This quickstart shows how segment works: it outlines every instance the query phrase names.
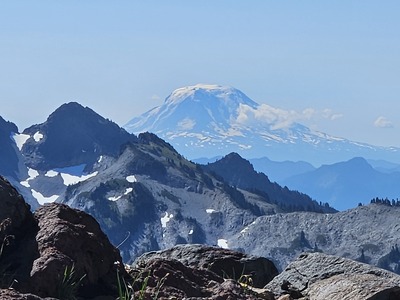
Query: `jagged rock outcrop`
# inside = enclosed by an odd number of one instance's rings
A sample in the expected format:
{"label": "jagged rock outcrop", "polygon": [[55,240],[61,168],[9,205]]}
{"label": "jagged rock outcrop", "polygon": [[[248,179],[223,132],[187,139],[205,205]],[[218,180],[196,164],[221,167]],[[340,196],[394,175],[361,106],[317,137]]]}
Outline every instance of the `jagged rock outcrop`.
{"label": "jagged rock outcrop", "polygon": [[293,262],[280,274],[273,279],[265,288],[272,290],[276,294],[288,294],[294,299],[305,297],[309,299],[352,300],[362,299],[379,300],[400,299],[400,276],[390,272],[361,263],[347,259],[320,253],[303,253],[298,259]]}
{"label": "jagged rock outcrop", "polygon": [[206,269],[211,271],[222,277],[238,280],[242,276],[251,276],[253,287],[262,287],[278,274],[278,272],[274,264],[268,259],[261,257],[250,256],[239,252],[220,248],[201,245],[178,245],[169,249],[153,252],[149,252],[141,256],[135,261],[135,265],[140,266],[144,266],[154,259],[169,259],[176,260],[191,268],[200,269]]}
{"label": "jagged rock outcrop", "polygon": [[[127,275],[123,266],[120,254],[109,241],[94,218],[82,212],[61,204],[52,204],[41,207],[34,215],[30,212],[29,207],[11,185],[4,179],[0,178],[0,273],[1,277],[0,288],[8,288],[12,286],[19,293],[18,298],[12,297],[13,292],[1,291],[1,299],[37,299],[29,293],[42,297],[60,297],[63,293],[71,291],[71,284],[77,284],[76,293],[80,296],[90,298],[102,295],[116,295],[116,278],[118,272],[122,277]],[[71,272],[69,277],[64,274],[67,269]],[[70,279],[69,283],[65,283],[66,279]]]}

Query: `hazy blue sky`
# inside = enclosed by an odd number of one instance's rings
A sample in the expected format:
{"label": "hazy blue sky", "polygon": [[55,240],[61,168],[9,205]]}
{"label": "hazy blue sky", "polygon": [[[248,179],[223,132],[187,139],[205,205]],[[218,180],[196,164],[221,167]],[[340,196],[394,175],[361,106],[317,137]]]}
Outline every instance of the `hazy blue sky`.
{"label": "hazy blue sky", "polygon": [[238,1],[232,0],[170,1],[32,0],[0,0],[0,115],[18,125],[21,130],[30,125],[43,122],[52,111],[65,102],[78,101],[122,126],[132,118],[160,104],[175,88],[200,83],[228,85],[238,88],[255,101],[288,110],[313,112],[312,117],[303,121],[307,125],[330,134],[379,145],[400,145],[400,1],[345,0],[341,1]]}

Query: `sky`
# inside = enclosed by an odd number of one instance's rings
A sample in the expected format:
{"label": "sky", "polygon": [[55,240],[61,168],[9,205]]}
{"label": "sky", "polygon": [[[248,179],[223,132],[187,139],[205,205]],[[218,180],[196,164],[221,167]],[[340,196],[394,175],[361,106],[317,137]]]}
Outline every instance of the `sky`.
{"label": "sky", "polygon": [[45,0],[0,0],[0,116],[17,124],[20,131],[31,125],[44,122],[55,109],[66,102],[76,101],[122,126],[132,118],[162,104],[165,98],[176,88],[199,83],[226,85],[239,89],[256,102],[271,106],[315,129],[329,134],[375,145],[400,147],[400,29],[400,1],[339,0],[335,1],[290,1],[248,0],[159,1]]}

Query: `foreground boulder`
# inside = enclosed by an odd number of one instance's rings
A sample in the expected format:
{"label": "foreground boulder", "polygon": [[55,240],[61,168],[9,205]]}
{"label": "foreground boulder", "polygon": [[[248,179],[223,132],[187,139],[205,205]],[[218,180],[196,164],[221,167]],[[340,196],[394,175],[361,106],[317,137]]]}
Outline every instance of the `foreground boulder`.
{"label": "foreground boulder", "polygon": [[113,247],[95,219],[84,212],[70,208],[65,205],[52,203],[39,208],[34,215],[38,223],[39,230],[36,236],[38,247],[39,257],[34,260],[31,272],[31,282],[33,291],[39,296],[57,296],[57,289],[66,267],[73,268],[77,280],[83,277],[82,284],[79,291],[81,296],[92,296],[110,294],[117,275],[117,266],[120,273],[124,271],[119,251]]}
{"label": "foreground boulder", "polygon": [[271,290],[277,295],[286,294],[290,295],[292,299],[299,299],[305,297],[310,299],[351,300],[363,299],[378,300],[400,299],[400,276],[390,272],[365,264],[342,258],[320,253],[303,253],[298,259],[293,262],[280,274],[273,279],[266,287]]}
{"label": "foreground boulder", "polygon": [[[37,210],[34,215],[30,211],[29,207],[13,187],[4,179],[0,177],[0,290],[0,299],[35,299],[39,297],[69,298],[77,296],[85,298],[108,295],[117,296],[117,273],[122,277],[126,275],[119,252],[109,241],[94,218],[85,213],[60,204],[52,204],[46,205]],[[10,286],[15,290],[9,290]]]}
{"label": "foreground boulder", "polygon": [[151,295],[158,293],[159,299],[184,299],[188,298],[199,299],[233,299],[237,300],[244,299],[274,299],[273,294],[265,290],[256,288],[264,285],[277,274],[277,270],[272,262],[264,258],[249,256],[242,253],[220,248],[201,245],[179,245],[169,249],[144,254],[135,261],[132,272],[149,276],[147,292]]}

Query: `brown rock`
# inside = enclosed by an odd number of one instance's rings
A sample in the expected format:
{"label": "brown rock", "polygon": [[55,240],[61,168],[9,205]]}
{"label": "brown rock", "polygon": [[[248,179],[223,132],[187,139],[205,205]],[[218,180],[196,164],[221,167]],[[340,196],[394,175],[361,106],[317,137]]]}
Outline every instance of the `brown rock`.
{"label": "brown rock", "polygon": [[18,292],[18,291],[11,289],[0,289],[0,299],[3,300],[57,300],[54,298],[42,298],[32,294],[23,294]]}
{"label": "brown rock", "polygon": [[22,282],[26,281],[29,277],[30,268],[33,260],[37,253],[35,250],[36,243],[34,237],[37,230],[37,224],[30,211],[30,207],[25,203],[23,199],[7,180],[0,176],[0,271],[2,275],[0,287],[6,288],[15,283],[15,280]]}
{"label": "brown rock", "polygon": [[139,266],[145,265],[149,259],[157,258],[172,259],[178,260],[187,266],[194,268],[201,268],[211,270],[221,277],[238,280],[242,276],[247,275],[251,277],[252,281],[252,286],[261,288],[269,282],[278,272],[274,264],[266,258],[250,256],[242,253],[226,249],[201,245],[195,245],[178,245],[169,249],[153,252],[149,252],[138,258],[134,263]]}
{"label": "brown rock", "polygon": [[35,213],[39,228],[36,238],[38,246],[39,256],[33,263],[31,274],[31,286],[36,295],[57,297],[57,290],[62,279],[66,267],[74,268],[75,272],[74,281],[78,281],[84,276],[79,292],[81,296],[96,296],[111,293],[115,287],[117,271],[121,274],[125,273],[119,251],[113,247],[95,219],[82,211],[72,209],[65,205],[53,203],[39,208]]}

